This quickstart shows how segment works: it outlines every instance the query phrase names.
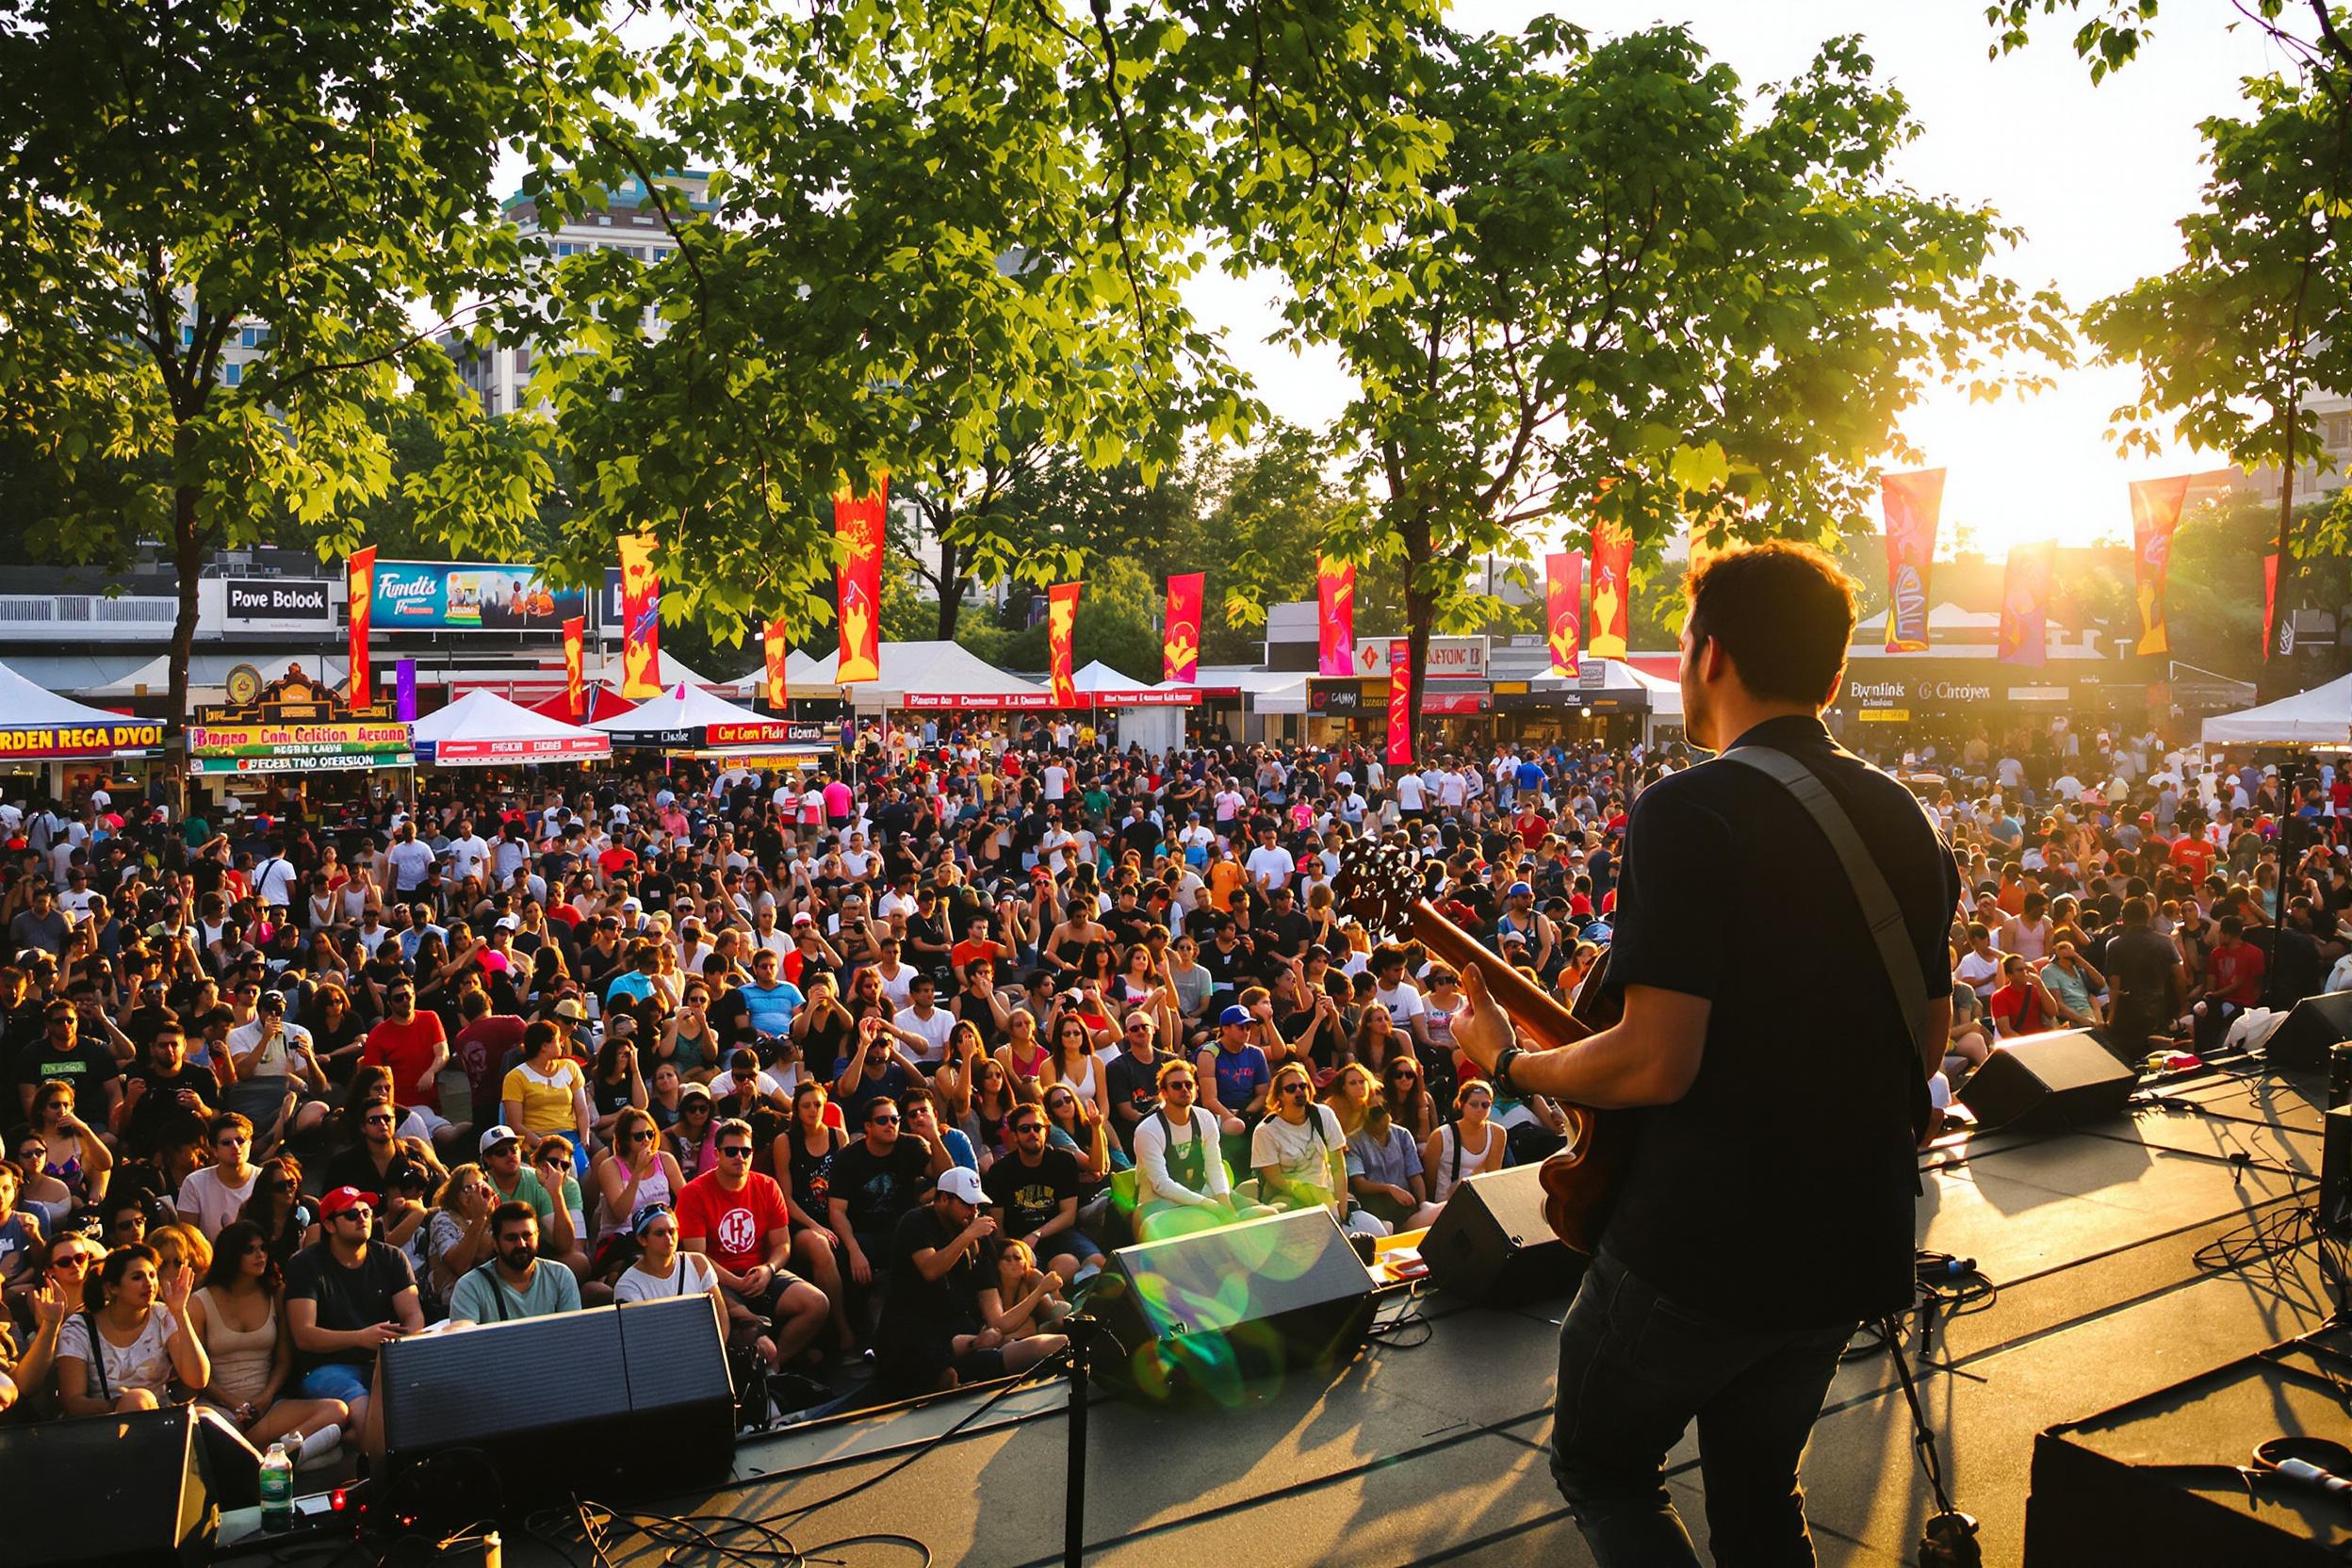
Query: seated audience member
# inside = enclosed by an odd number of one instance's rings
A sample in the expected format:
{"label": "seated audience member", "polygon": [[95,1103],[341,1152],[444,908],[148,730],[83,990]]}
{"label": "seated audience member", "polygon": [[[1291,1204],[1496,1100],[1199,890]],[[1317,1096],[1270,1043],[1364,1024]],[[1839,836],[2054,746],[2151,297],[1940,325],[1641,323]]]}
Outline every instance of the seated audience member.
{"label": "seated audience member", "polygon": [[296,1463],[311,1462],[336,1452],[350,1411],[340,1399],[290,1397],[285,1393],[292,1376],[293,1353],[279,1298],[284,1282],[268,1236],[259,1225],[238,1219],[224,1226],[214,1238],[214,1259],[202,1286],[188,1298],[188,1318],[208,1357],[211,1377],[201,1396],[227,1415],[254,1447],[266,1449],[273,1440],[297,1438]]}
{"label": "seated audience member", "polygon": [[511,1200],[500,1203],[490,1218],[496,1255],[460,1277],[449,1298],[449,1319],[452,1323],[476,1324],[518,1320],[580,1310],[581,1302],[580,1284],[568,1268],[540,1260],[537,1215],[530,1203]]}
{"label": "seated audience member", "polygon": [[980,1208],[985,1199],[978,1175],[958,1166],[942,1174],[930,1202],[917,1205],[899,1219],[891,1240],[891,1280],[876,1337],[877,1380],[887,1392],[903,1395],[945,1389],[1018,1373],[1064,1348],[1068,1339],[1054,1332],[1007,1339],[1005,1326],[1021,1323],[1061,1282],[1050,1269],[1009,1312],[1004,1300],[993,1242],[997,1222]]}
{"label": "seated audience member", "polygon": [[189,1326],[187,1312],[193,1279],[186,1269],[174,1270],[166,1280],[155,1250],[143,1244],[130,1244],[110,1251],[97,1274],[85,1282],[81,1310],[67,1317],[60,1331],[55,1360],[61,1409],[69,1416],[153,1411],[172,1403],[174,1379],[185,1388],[203,1388],[211,1379],[206,1352]]}
{"label": "seated audience member", "polygon": [[365,1193],[347,1185],[328,1191],[319,1201],[325,1239],[298,1252],[286,1268],[285,1311],[295,1350],[295,1393],[304,1398],[339,1400],[351,1413],[348,1430],[357,1430],[369,1456],[382,1457],[381,1403],[372,1396],[381,1347],[425,1326],[412,1266],[400,1248],[372,1237],[374,1211]]}
{"label": "seated audience member", "polygon": [[1198,1083],[1195,1065],[1177,1059],[1163,1065],[1159,1077],[1160,1105],[1135,1130],[1136,1206],[1135,1223],[1138,1239],[1152,1240],[1273,1213],[1268,1207],[1236,1203],[1221,1152],[1217,1119],[1193,1103]]}
{"label": "seated audience member", "polygon": [[709,1175],[689,1182],[679,1198],[677,1215],[682,1246],[712,1262],[727,1298],[775,1324],[772,1334],[761,1338],[760,1352],[776,1367],[799,1357],[823,1329],[831,1310],[823,1293],[790,1271],[792,1217],[776,1181],[751,1168],[754,1147],[750,1127],[738,1119],[722,1122],[715,1140],[720,1166]]}

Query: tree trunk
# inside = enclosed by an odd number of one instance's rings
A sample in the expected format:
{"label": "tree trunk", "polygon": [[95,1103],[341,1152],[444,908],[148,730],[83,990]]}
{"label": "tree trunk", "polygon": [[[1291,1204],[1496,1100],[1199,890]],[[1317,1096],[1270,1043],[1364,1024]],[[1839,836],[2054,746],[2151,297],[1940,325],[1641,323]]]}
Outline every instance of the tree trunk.
{"label": "tree trunk", "polygon": [[[177,731],[179,767],[174,775],[176,808],[184,821],[190,789],[189,774],[193,762],[188,753],[189,692],[193,637],[199,616],[199,583],[202,563],[201,539],[197,514],[198,490],[193,484],[181,482],[173,493],[173,546],[178,598],[170,654],[167,719]],[[170,767],[172,755],[167,741],[166,762]]]}
{"label": "tree trunk", "polygon": [[934,585],[938,593],[937,638],[943,642],[954,641],[959,622],[963,577],[960,567],[958,547],[943,541],[939,546],[939,564]]}

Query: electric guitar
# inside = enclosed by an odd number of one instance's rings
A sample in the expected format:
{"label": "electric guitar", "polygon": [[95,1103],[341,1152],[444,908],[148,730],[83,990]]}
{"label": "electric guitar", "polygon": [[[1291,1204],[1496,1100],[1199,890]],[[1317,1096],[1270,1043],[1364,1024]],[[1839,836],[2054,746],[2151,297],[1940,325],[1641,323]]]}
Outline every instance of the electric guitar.
{"label": "electric guitar", "polygon": [[[1394,845],[1357,845],[1347,851],[1333,885],[1334,899],[1344,912],[1384,939],[1419,940],[1432,956],[1459,969],[1475,963],[1491,997],[1539,1050],[1554,1049],[1586,1037],[1615,1021],[1596,1003],[1603,990],[1601,967],[1587,976],[1576,1008],[1568,1007],[1443,913],[1425,895],[1421,861],[1410,851]],[[1598,1246],[1625,1164],[1631,1130],[1625,1116],[1561,1101],[1568,1126],[1568,1146],[1544,1161],[1541,1175],[1547,1224],[1565,1245],[1589,1256]]]}

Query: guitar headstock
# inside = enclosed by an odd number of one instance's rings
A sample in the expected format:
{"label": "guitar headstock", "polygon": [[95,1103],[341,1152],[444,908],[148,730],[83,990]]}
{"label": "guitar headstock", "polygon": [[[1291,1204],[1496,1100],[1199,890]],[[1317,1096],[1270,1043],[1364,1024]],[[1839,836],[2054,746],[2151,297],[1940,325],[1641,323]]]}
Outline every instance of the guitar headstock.
{"label": "guitar headstock", "polygon": [[1332,880],[1333,898],[1342,914],[1361,923],[1378,940],[1405,940],[1413,936],[1412,906],[1425,894],[1423,861],[1410,850],[1399,845],[1362,842],[1349,844],[1342,853],[1342,867]]}

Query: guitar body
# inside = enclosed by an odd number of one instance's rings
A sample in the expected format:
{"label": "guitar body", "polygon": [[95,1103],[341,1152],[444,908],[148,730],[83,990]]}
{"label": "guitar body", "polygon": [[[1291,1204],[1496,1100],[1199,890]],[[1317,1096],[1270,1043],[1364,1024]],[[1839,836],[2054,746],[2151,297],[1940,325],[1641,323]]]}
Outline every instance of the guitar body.
{"label": "guitar body", "polygon": [[[1370,846],[1349,859],[1333,885],[1340,906],[1372,930],[1417,939],[1429,953],[1459,969],[1476,965],[1490,995],[1538,1050],[1550,1050],[1573,1043],[1616,1021],[1598,1006],[1606,960],[1586,978],[1578,1006],[1573,1011],[1440,911],[1422,895],[1420,862],[1396,846]],[[1547,1224],[1566,1246],[1588,1256],[1597,1249],[1625,1165],[1632,1131],[1627,1115],[1563,1102],[1560,1107],[1568,1123],[1568,1147],[1545,1159],[1541,1168]]]}

